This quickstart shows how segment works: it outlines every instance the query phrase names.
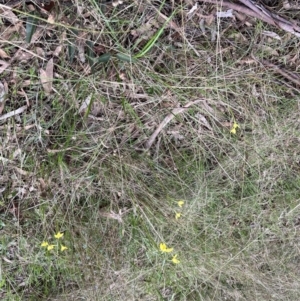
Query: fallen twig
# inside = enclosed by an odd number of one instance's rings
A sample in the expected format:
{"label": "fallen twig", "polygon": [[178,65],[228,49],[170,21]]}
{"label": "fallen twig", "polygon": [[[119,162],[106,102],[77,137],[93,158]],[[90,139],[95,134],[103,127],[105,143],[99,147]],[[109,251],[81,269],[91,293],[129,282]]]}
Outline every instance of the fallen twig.
{"label": "fallen twig", "polygon": [[157,128],[153,133],[145,144],[145,150],[147,150],[151,147],[155,140],[158,135],[167,124],[177,115],[183,112],[191,106],[203,101],[205,101],[205,99],[197,99],[197,100],[189,102],[183,107],[173,109],[171,113],[167,115]]}
{"label": "fallen twig", "polygon": [[23,106],[19,108],[18,109],[5,114],[1,116],[0,117],[0,121],[5,120],[11,117],[22,113],[26,110],[28,106],[26,105],[24,106]]}
{"label": "fallen twig", "polygon": [[262,6],[256,5],[250,0],[238,0],[243,4],[238,4],[220,0],[202,0],[201,2],[208,3],[217,4],[217,5],[229,8],[245,14],[245,15],[254,17],[259,19],[273,26],[277,26],[285,31],[293,34],[298,37],[300,37],[300,28],[298,24],[294,21],[290,21],[278,15],[271,12],[267,9]]}
{"label": "fallen twig", "polygon": [[284,77],[285,78],[297,85],[299,88],[300,86],[300,76],[297,75],[274,64],[266,60],[259,60],[264,66],[272,68],[274,72],[278,73]]}

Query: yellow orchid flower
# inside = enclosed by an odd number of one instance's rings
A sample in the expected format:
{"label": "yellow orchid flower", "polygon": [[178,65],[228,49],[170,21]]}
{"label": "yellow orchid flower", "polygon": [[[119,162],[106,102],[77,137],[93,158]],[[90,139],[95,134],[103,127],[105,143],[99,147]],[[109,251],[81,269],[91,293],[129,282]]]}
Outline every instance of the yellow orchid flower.
{"label": "yellow orchid flower", "polygon": [[48,251],[52,250],[55,246],[56,245],[48,245],[47,248]]}
{"label": "yellow orchid flower", "polygon": [[160,243],[160,251],[164,253],[169,253],[173,251],[173,248],[167,248],[166,244],[162,243]]}
{"label": "yellow orchid flower", "polygon": [[69,249],[65,246],[61,245],[61,252],[64,252],[62,251]]}
{"label": "yellow orchid flower", "polygon": [[182,200],[178,201],[177,203],[180,208],[184,205],[184,201]]}
{"label": "yellow orchid flower", "polygon": [[240,127],[234,120],[234,123],[230,131],[230,133],[235,134],[236,134],[236,129]]}
{"label": "yellow orchid flower", "polygon": [[174,264],[179,264],[180,262],[177,258],[177,254],[173,256],[171,260]]}
{"label": "yellow orchid flower", "polygon": [[41,245],[41,247],[46,247],[50,244],[47,243],[49,242],[43,241]]}
{"label": "yellow orchid flower", "polygon": [[175,219],[177,220],[181,217],[181,213],[177,213],[179,212],[175,213]]}
{"label": "yellow orchid flower", "polygon": [[56,232],[58,233],[53,236],[57,239],[58,239],[62,238],[64,234],[60,232]]}

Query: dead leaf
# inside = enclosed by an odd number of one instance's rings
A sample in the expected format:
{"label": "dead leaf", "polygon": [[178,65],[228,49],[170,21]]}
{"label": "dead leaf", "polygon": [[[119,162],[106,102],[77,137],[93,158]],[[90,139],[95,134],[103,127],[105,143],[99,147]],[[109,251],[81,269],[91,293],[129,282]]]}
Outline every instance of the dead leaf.
{"label": "dead leaf", "polygon": [[246,42],[247,40],[247,38],[240,32],[235,32],[231,34],[230,33],[229,38],[236,39],[234,40],[239,41]]}
{"label": "dead leaf", "polygon": [[55,18],[53,14],[50,14],[48,17],[47,22],[50,24],[55,24]]}
{"label": "dead leaf", "polygon": [[233,9],[230,9],[226,11],[218,11],[216,14],[217,17],[222,18],[229,18],[227,17],[231,18],[234,17],[233,14]]}
{"label": "dead leaf", "polygon": [[15,171],[19,173],[19,174],[23,176],[27,176],[28,174],[28,172],[22,169],[15,166],[14,169]]}
{"label": "dead leaf", "polygon": [[179,133],[181,132],[178,131],[167,131],[167,134],[171,135],[171,136],[175,141],[176,142],[181,141],[179,140],[184,140],[185,138],[186,137]]}
{"label": "dead leaf", "polygon": [[40,187],[42,191],[45,191],[47,187],[47,185],[43,178],[40,178],[38,179],[40,183]]}
{"label": "dead leaf", "polygon": [[10,64],[2,60],[0,60],[0,74],[2,74]]}
{"label": "dead leaf", "polygon": [[101,212],[100,210],[100,215],[104,217],[105,217],[116,220],[120,223],[123,223],[123,215],[128,212],[128,209],[127,211],[125,207],[125,209],[122,213],[122,210],[119,210],[119,213],[115,213],[114,211],[106,212]]}
{"label": "dead leaf", "polygon": [[21,49],[19,49],[14,56],[13,59],[14,60],[24,63],[27,63],[32,57],[33,59],[34,54],[30,52],[26,51],[24,51]]}
{"label": "dead leaf", "polygon": [[277,33],[270,31],[263,31],[262,34],[267,36],[270,37],[275,38],[273,39],[281,40],[281,38]]}
{"label": "dead leaf", "polygon": [[14,116],[18,115],[22,113],[27,109],[27,105],[23,106],[19,108],[16,110],[10,112],[1,116],[0,117],[0,121],[3,120],[5,120],[13,116]]}
{"label": "dead leaf", "polygon": [[86,110],[90,105],[92,98],[92,94],[90,94],[83,102],[80,107],[78,111],[79,114],[81,114],[85,113]]}
{"label": "dead leaf", "polygon": [[8,21],[12,24],[14,25],[18,23],[16,22],[19,22],[19,20],[17,16],[9,9],[10,10],[5,10],[7,11],[2,12],[1,17],[5,18]]}
{"label": "dead leaf", "polygon": [[44,28],[38,28],[33,35],[31,39],[30,44],[33,44],[37,42],[44,34]]}
{"label": "dead leaf", "polygon": [[45,57],[45,53],[44,49],[40,47],[36,47],[35,50],[35,51],[39,56],[44,57]]}
{"label": "dead leaf", "polygon": [[0,115],[2,114],[4,107],[6,98],[5,100],[5,97],[7,93],[7,87],[5,87],[5,86],[1,81],[0,84]]}
{"label": "dead leaf", "polygon": [[158,22],[154,19],[150,19],[150,20],[138,28],[137,29],[131,30],[131,34],[134,38],[135,40],[138,36],[141,40],[148,40],[156,31],[159,26]]}
{"label": "dead leaf", "polygon": [[53,59],[50,59],[47,64],[46,66],[46,70],[40,69],[40,79],[44,90],[46,95],[50,95],[51,91],[52,91],[53,75]]}
{"label": "dead leaf", "polygon": [[198,118],[199,123],[203,125],[207,128],[212,131],[213,130],[206,118],[206,117],[199,113],[198,113],[194,116],[197,118]]}
{"label": "dead leaf", "polygon": [[275,56],[279,56],[279,54],[277,50],[272,47],[265,45],[261,44],[263,45],[259,45],[260,50],[268,54]]}
{"label": "dead leaf", "polygon": [[7,55],[5,51],[1,49],[0,50],[0,58],[4,58],[2,59],[6,58],[10,58],[9,55]]}
{"label": "dead leaf", "polygon": [[11,35],[15,33],[18,33],[20,35],[24,35],[25,33],[25,32],[22,20],[16,24],[7,28],[4,32],[1,32],[1,43],[6,43],[4,42],[10,41]]}
{"label": "dead leaf", "polygon": [[60,52],[61,54],[62,49],[62,45],[58,45],[60,46],[57,46],[53,53],[53,56],[58,57],[59,57]]}

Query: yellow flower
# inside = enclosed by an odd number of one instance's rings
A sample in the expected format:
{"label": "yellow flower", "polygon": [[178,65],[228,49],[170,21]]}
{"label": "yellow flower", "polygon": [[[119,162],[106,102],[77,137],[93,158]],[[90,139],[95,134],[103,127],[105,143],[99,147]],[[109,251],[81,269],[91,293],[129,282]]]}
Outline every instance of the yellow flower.
{"label": "yellow flower", "polygon": [[173,250],[173,248],[167,248],[166,244],[162,243],[160,243],[160,248],[161,252],[166,253],[172,252]]}
{"label": "yellow flower", "polygon": [[184,205],[184,201],[182,200],[181,200],[177,202],[178,206],[181,207]]}
{"label": "yellow flower", "polygon": [[61,252],[64,252],[62,251],[69,249],[65,246],[61,245]]}
{"label": "yellow flower", "polygon": [[43,241],[41,245],[41,247],[46,247],[50,244],[47,243],[49,242]]}
{"label": "yellow flower", "polygon": [[230,131],[231,132],[229,133],[236,134],[236,129],[240,127],[239,126],[234,120],[234,123]]}
{"label": "yellow flower", "polygon": [[174,264],[179,264],[180,262],[177,258],[177,254],[173,256],[171,260]]}
{"label": "yellow flower", "polygon": [[57,239],[58,239],[62,238],[64,234],[60,232],[59,232],[53,236]]}
{"label": "yellow flower", "polygon": [[52,250],[55,246],[56,245],[48,245],[47,248],[48,251]]}
{"label": "yellow flower", "polygon": [[175,219],[177,220],[181,217],[181,213],[175,213]]}

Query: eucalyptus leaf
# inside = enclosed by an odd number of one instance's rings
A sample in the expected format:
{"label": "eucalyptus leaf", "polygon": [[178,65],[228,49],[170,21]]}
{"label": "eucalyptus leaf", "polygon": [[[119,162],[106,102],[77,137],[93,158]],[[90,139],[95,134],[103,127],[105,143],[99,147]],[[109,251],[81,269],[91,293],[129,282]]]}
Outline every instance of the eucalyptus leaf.
{"label": "eucalyptus leaf", "polygon": [[35,31],[36,27],[36,18],[33,17],[35,16],[29,16],[27,17],[26,26],[26,39],[25,39],[27,43],[30,43],[33,35]]}
{"label": "eucalyptus leaf", "polygon": [[71,29],[72,36],[69,32],[68,35],[69,42],[68,49],[68,53],[69,61],[72,62],[73,62],[75,55],[76,51],[75,40],[74,36],[76,36],[78,35],[78,31],[75,29]]}
{"label": "eucalyptus leaf", "polygon": [[88,41],[86,42],[87,50],[87,57],[90,67],[94,66],[95,60],[94,43],[92,41]]}
{"label": "eucalyptus leaf", "polygon": [[105,63],[109,61],[111,57],[111,54],[109,53],[105,53],[99,57],[98,60],[99,63]]}
{"label": "eucalyptus leaf", "polygon": [[119,60],[126,62],[134,62],[135,60],[134,58],[126,54],[121,53],[117,53],[116,56]]}

